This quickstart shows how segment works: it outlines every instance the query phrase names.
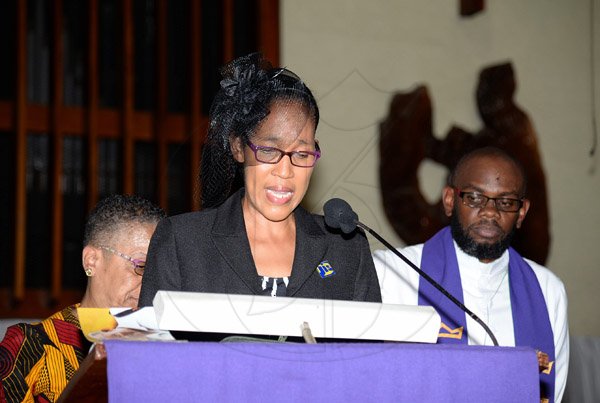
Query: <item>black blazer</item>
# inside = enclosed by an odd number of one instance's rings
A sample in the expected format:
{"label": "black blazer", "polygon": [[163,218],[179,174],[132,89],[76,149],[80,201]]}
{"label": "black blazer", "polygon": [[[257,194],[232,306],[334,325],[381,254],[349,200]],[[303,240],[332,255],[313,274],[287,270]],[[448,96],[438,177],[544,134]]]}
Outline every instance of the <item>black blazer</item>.
{"label": "black blazer", "polygon": [[[139,305],[144,306],[151,305],[157,290],[168,290],[257,295],[261,295],[260,278],[255,267],[244,223],[241,200],[243,195],[243,189],[233,195],[217,208],[178,215],[164,219],[158,225],[150,243],[145,272],[143,277]],[[381,302],[381,296],[376,273],[365,234],[358,230],[349,236],[333,232],[325,227],[323,217],[311,214],[299,206],[294,212],[296,224],[296,247],[292,270],[286,296],[296,297],[367,301]],[[322,278],[317,269],[318,265],[326,259],[337,274]]]}

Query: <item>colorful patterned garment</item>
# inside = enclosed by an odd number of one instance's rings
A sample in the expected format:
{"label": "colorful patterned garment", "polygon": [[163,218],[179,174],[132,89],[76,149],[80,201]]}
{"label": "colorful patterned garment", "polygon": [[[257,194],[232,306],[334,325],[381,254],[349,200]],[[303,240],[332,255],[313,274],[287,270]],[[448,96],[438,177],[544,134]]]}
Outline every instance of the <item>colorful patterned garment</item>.
{"label": "colorful patterned garment", "polygon": [[64,309],[39,323],[33,324],[19,323],[8,328],[5,338],[0,344],[0,402],[55,402],[87,354],[91,344],[83,337],[78,320],[74,313],[77,304]]}

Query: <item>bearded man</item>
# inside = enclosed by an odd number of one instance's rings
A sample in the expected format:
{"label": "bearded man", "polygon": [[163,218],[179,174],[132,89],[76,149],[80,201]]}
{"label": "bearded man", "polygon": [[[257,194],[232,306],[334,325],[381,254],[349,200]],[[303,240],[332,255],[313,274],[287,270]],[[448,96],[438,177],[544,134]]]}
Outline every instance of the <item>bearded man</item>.
{"label": "bearded man", "polygon": [[[443,190],[442,199],[445,213],[451,220],[451,225],[443,229],[425,243],[404,248],[399,251],[439,283],[488,325],[502,346],[529,346],[548,355],[549,369],[540,374],[542,398],[558,402],[562,399],[567,377],[569,354],[566,292],[562,281],[548,269],[519,255],[510,245],[514,233],[521,225],[530,207],[530,201],[525,197],[526,183],[524,171],[517,161],[497,148],[485,147],[467,154],[457,164]],[[492,341],[483,328],[390,251],[376,251],[373,256],[379,279],[384,303],[433,306],[441,316],[442,322],[438,342],[477,345],[493,345]]]}

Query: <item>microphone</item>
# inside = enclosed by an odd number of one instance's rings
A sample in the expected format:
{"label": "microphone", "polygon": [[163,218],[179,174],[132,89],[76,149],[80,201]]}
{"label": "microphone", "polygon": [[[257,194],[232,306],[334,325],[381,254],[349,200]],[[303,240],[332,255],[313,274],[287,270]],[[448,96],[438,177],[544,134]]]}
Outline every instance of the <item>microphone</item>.
{"label": "microphone", "polygon": [[426,273],[413,263],[376,232],[358,220],[358,216],[347,202],[338,198],[333,198],[326,202],[324,206],[324,214],[325,222],[330,228],[339,229],[346,234],[353,232],[357,226],[368,232],[383,244],[391,251],[400,258],[433,286],[449,299],[482,327],[490,337],[495,347],[499,345],[495,336],[489,328],[482,320]]}
{"label": "microphone", "polygon": [[358,222],[358,216],[347,202],[338,198],[333,198],[326,202],[324,206],[324,216],[326,224],[330,227],[341,229],[346,235],[354,231]]}

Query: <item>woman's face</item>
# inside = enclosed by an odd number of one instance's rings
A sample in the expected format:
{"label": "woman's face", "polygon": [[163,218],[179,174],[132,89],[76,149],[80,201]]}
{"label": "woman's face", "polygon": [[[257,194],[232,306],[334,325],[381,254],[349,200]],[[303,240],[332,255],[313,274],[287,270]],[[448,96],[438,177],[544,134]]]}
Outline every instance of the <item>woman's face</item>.
{"label": "woman's face", "polygon": [[[300,167],[292,165],[290,157],[286,155],[277,164],[270,164],[258,162],[252,149],[237,138],[232,144],[232,151],[235,159],[244,164],[245,186],[245,195],[243,203],[243,207],[246,218],[255,217],[263,217],[272,222],[279,222],[290,218],[293,211],[302,200],[308,188],[313,167]],[[293,151],[315,151],[315,130],[314,123],[305,107],[298,103],[290,103],[284,104],[276,102],[272,106],[269,114],[258,127],[251,139],[252,143],[257,146],[275,147],[286,152]]]}
{"label": "woman's face", "polygon": [[[134,273],[134,265],[130,260],[118,254],[123,254],[135,260],[145,261],[151,237],[157,224],[139,223],[132,223],[119,229],[106,245],[88,246],[84,249],[84,265],[86,265],[86,249],[91,248],[87,252],[93,256],[93,263],[87,263],[88,267],[93,267],[92,285],[88,290],[90,299],[96,306],[105,308],[114,307],[137,307],[142,277]],[[100,247],[108,247],[111,251]]]}

